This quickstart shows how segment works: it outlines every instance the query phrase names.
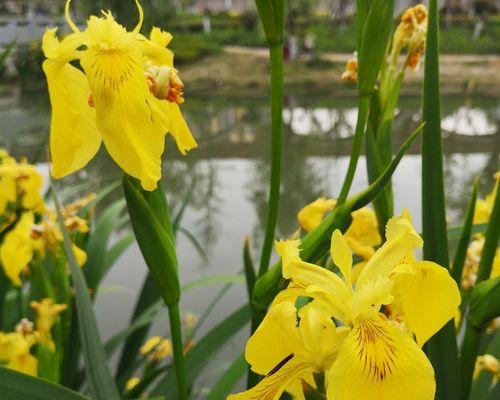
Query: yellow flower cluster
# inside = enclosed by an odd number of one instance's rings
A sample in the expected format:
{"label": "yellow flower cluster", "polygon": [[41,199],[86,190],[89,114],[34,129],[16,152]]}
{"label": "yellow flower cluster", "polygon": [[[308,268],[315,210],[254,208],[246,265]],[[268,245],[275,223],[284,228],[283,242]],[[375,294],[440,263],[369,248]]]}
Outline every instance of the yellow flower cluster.
{"label": "yellow flower cluster", "polygon": [[35,326],[36,330],[33,329],[33,323],[26,319],[22,319],[16,326],[15,331],[10,333],[0,332],[0,365],[16,371],[31,375],[36,376],[38,372],[38,359],[32,354],[33,348],[36,344],[47,344],[55,352],[55,345],[52,339],[52,335],[51,331],[57,315],[68,308],[65,304],[54,304],[53,300],[48,298],[43,298],[40,302],[34,301],[31,304],[36,311],[37,317]]}
{"label": "yellow flower cluster", "polygon": [[[482,234],[478,234],[470,244],[468,249],[463,271],[461,284],[464,289],[469,289],[475,284],[476,280],[477,272],[483,249],[485,240],[484,236]],[[477,199],[476,206],[474,213],[473,224],[483,224],[488,223],[492,212],[494,200],[497,192],[500,180],[500,171],[494,174],[495,183],[493,189],[484,199]],[[500,248],[497,248],[496,255],[494,259],[490,278],[494,278],[500,275]]]}
{"label": "yellow flower cluster", "polygon": [[172,344],[169,339],[165,339],[160,336],[153,336],[147,340],[145,344],[140,348],[140,355],[147,356],[150,362],[157,362],[163,359],[172,355]]}
{"label": "yellow flower cluster", "polygon": [[[22,286],[21,274],[35,258],[42,259],[48,250],[53,257],[58,257],[62,251],[63,237],[58,224],[55,210],[45,204],[41,192],[43,179],[35,167],[24,160],[18,163],[2,149],[0,153],[0,224],[0,262],[5,274],[15,286]],[[67,206],[63,211],[66,227],[69,232],[89,232],[88,222],[77,215],[78,211],[92,199],[93,195],[78,201]],[[86,262],[86,253],[75,245],[72,245],[76,256],[81,266]]]}
{"label": "yellow flower cluster", "polygon": [[[103,17],[91,16],[84,31],[80,31],[71,19],[69,12],[70,0],[66,1],[66,19],[73,32],[60,41],[56,36],[56,29],[48,29],[43,38],[43,50],[46,58],[42,66],[47,79],[52,109],[50,144],[52,160],[52,173],[55,178],[60,178],[84,167],[96,154],[102,142],[113,159],[128,174],[140,180],[144,190],[154,190],[161,175],[161,158],[164,148],[166,132],[170,133],[176,141],[179,151],[183,154],[197,145],[181,113],[179,106],[183,101],[183,84],[173,66],[173,54],[167,47],[173,36],[155,27],[147,38],[139,33],[143,20],[143,12],[138,0],[139,21],[134,30],[130,32],[116,22],[110,12],[103,12]],[[79,62],[81,70],[73,65],[74,61]]]}
{"label": "yellow flower cluster", "polygon": [[[245,356],[253,371],[266,377],[253,388],[240,394],[228,396],[229,400],[260,399],[278,400],[285,390],[303,399],[303,386],[316,387],[315,374],[324,374],[328,400],[363,399],[373,398],[374,392],[381,395],[376,398],[417,400],[434,398],[435,384],[433,368],[421,348],[429,338],[454,316],[460,303],[460,293],[448,270],[432,262],[414,260],[413,251],[423,246],[423,241],[412,225],[409,213],[405,211],[388,222],[386,229],[386,241],[369,258],[356,276],[353,270],[353,252],[347,236],[336,230],[332,235],[330,257],[341,273],[335,273],[323,267],[303,261],[300,257],[300,240],[278,241],[276,248],[282,259],[283,277],[290,281],[288,288],[279,293],[263,321],[247,343]],[[318,203],[326,204],[324,199]]]}

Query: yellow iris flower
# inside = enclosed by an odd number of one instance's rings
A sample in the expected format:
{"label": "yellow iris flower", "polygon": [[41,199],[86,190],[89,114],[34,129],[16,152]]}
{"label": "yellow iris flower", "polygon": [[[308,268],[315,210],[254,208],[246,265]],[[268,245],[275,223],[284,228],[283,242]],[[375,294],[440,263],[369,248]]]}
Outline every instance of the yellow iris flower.
{"label": "yellow iris flower", "polygon": [[[103,12],[103,17],[90,16],[85,31],[80,31],[70,18],[69,11],[70,0],[67,0],[65,16],[74,33],[59,41],[55,35],[56,29],[47,30],[43,38],[43,49],[46,59],[43,64],[48,84],[52,110],[50,144],[52,160],[52,175],[56,178],[61,178],[85,166],[97,152],[102,141],[110,155],[124,171],[140,180],[144,190],[154,190],[161,175],[161,157],[167,132],[173,136],[182,155],[197,145],[179,109],[179,104],[183,102],[182,94],[183,86],[173,66],[173,53],[165,47],[171,39],[171,35],[154,27],[148,40],[139,33],[143,19],[143,12],[138,0],[139,21],[134,30],[130,32],[116,22],[111,14]],[[83,72],[69,63],[78,59]]]}
{"label": "yellow iris flower", "polygon": [[494,202],[498,188],[500,180],[500,171],[496,172],[494,176],[495,182],[493,189],[484,199],[477,199],[473,220],[474,224],[479,224],[488,223],[493,207]]}
{"label": "yellow iris flower", "polygon": [[[302,261],[299,254],[300,240],[277,242],[276,247],[282,259],[283,276],[291,281],[290,286],[276,297],[270,312],[281,303],[295,301],[301,295],[313,300],[305,307],[313,308],[338,322],[339,326],[349,331],[340,343],[334,341],[332,347],[339,348],[326,374],[328,400],[373,399],[379,400],[400,399],[416,400],[433,399],[435,391],[435,382],[433,368],[420,347],[449,320],[453,318],[460,303],[460,296],[457,286],[446,269],[432,262],[413,260],[412,252],[423,245],[423,241],[413,228],[408,211],[389,220],[386,231],[386,242],[379,248],[362,269],[355,284],[352,279],[352,252],[347,241],[337,229],[333,234],[331,244],[331,258],[339,269],[342,277],[322,267]],[[260,393],[271,393],[266,397],[259,397],[251,390],[239,395],[238,399],[263,399],[276,400],[290,382],[284,378],[278,380],[279,370],[286,369],[287,363],[294,363],[295,354],[303,350],[299,343],[288,359],[272,357],[272,353],[265,351],[257,352],[256,357],[267,361],[266,368],[274,363],[273,373],[259,370],[268,374],[256,387]],[[384,305],[398,310],[398,320],[392,320],[380,312]],[[320,346],[324,358],[332,348]],[[252,367],[257,363],[246,355]],[[317,347],[322,342],[316,339]],[[318,334],[323,330],[314,330]]]}
{"label": "yellow iris flower", "polygon": [[243,393],[229,396],[227,400],[278,399],[285,390],[294,394],[294,398],[304,399],[302,392],[302,380],[314,387],[313,373],[323,373],[330,368],[337,355],[339,348],[349,331],[346,327],[336,327],[329,315],[319,308],[307,306],[298,311],[293,303],[289,301],[284,301],[278,303],[271,308],[261,324],[247,343],[245,355],[254,372],[266,376],[260,383],[253,388]]}
{"label": "yellow iris flower", "polygon": [[55,345],[52,339],[52,335],[51,331],[58,315],[67,309],[67,304],[55,304],[53,300],[49,298],[45,298],[40,301],[32,301],[30,304],[37,314],[36,322],[36,328],[39,334],[39,341],[50,346],[54,351]]}
{"label": "yellow iris flower", "polygon": [[[374,254],[374,247],[381,244],[381,238],[379,233],[377,219],[374,211],[369,208],[365,207],[351,213],[352,222],[345,234],[344,237],[348,242],[354,254],[358,255],[366,261]],[[332,211],[336,204],[336,200],[320,197],[300,210],[297,216],[297,218],[301,226],[306,232],[310,232],[320,224],[326,213]]]}
{"label": "yellow iris flower", "polygon": [[33,258],[34,252],[37,247],[37,245],[31,234],[34,223],[34,216],[32,212],[24,212],[21,216],[15,227],[11,231],[7,233],[0,247],[0,261],[7,277],[17,286],[21,286],[22,283],[20,277],[21,272],[26,268]]}
{"label": "yellow iris flower", "polygon": [[5,213],[8,205],[18,203],[18,206],[26,210],[35,210],[43,205],[43,199],[41,195],[41,190],[43,181],[42,177],[34,165],[28,164],[25,159],[18,163],[11,156],[6,156],[1,159],[0,166],[0,215]]}
{"label": "yellow iris flower", "polygon": [[38,375],[37,374],[38,361],[30,352],[31,347],[36,343],[36,336],[33,334],[24,335],[17,332],[8,333],[0,332],[0,364],[4,364],[5,367],[16,371],[34,376]]}

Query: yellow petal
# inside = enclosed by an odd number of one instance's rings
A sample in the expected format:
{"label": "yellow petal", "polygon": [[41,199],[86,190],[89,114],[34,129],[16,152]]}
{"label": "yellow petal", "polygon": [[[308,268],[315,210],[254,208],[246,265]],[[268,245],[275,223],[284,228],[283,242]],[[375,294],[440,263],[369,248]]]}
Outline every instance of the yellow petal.
{"label": "yellow petal", "polygon": [[153,27],[151,31],[149,40],[143,36],[139,36],[139,41],[145,58],[154,65],[159,66],[165,65],[173,68],[173,58],[174,56],[172,51],[166,48],[172,39],[172,35],[170,33],[163,31],[159,28]]}
{"label": "yellow petal", "polygon": [[[170,124],[169,133],[174,139],[178,148],[179,152],[184,155],[190,150],[197,147],[197,144],[181,112],[178,104],[170,102],[168,104],[170,111]],[[161,101],[165,103],[165,100]]]}
{"label": "yellow petal", "polygon": [[275,247],[276,251],[280,256],[282,260],[282,272],[284,278],[289,279],[290,277],[290,271],[289,271],[291,263],[295,261],[300,260],[300,250],[299,248],[300,244],[300,240],[281,240],[275,242]]}
{"label": "yellow petal", "polygon": [[93,18],[89,20],[87,36],[89,41],[89,47],[81,57],[81,64],[87,76],[95,105],[97,125],[109,154],[124,171],[141,181],[142,187],[146,190],[154,190],[161,175],[161,158],[164,148],[164,137],[170,125],[168,115],[161,110],[155,97],[151,94],[146,81],[143,68],[143,54],[135,35],[128,33],[111,18],[107,13],[105,19]]}
{"label": "yellow petal", "polygon": [[378,246],[381,242],[381,238],[379,232],[377,219],[374,211],[369,208],[365,207],[355,211],[351,214],[353,219],[351,224],[346,232],[344,236],[354,254],[361,256],[363,259],[368,260],[373,255],[374,251],[373,247]]}
{"label": "yellow petal", "polygon": [[20,164],[20,172],[21,176],[18,181],[20,191],[22,194],[22,207],[26,209],[35,209],[41,206],[44,202],[41,193],[43,181],[43,178],[33,165],[25,164]]}
{"label": "yellow petal", "polygon": [[67,62],[73,58],[70,50],[68,55],[58,47],[65,47],[66,39],[59,44],[52,31],[47,31],[44,37],[44,46],[51,50],[45,50],[46,55],[58,56],[60,58],[49,58],[43,62],[43,67],[47,80],[52,110],[50,133],[50,148],[52,163],[52,174],[56,179],[61,178],[84,167],[94,156],[100,147],[101,139],[95,123],[95,111],[89,104],[90,89],[85,75],[79,70]]}
{"label": "yellow petal", "polygon": [[429,400],[434,398],[435,388],[435,381],[433,368],[423,352],[411,338],[402,330],[374,314],[368,318],[358,320],[340,348],[337,358],[330,371],[327,378],[328,400],[349,400],[358,399],[381,400]]}
{"label": "yellow petal", "polygon": [[252,389],[238,394],[228,396],[226,400],[278,400],[284,391],[296,381],[302,377],[310,376],[311,370],[307,363],[302,362],[292,355],[289,356],[292,358],[286,358],[276,365],[276,370],[272,371]]}
{"label": "yellow petal", "polygon": [[398,273],[393,277],[398,291],[398,297],[408,328],[414,332],[419,345],[423,346],[425,342],[455,316],[461,300],[459,289],[447,270],[435,263],[427,261],[413,263],[414,274]]}
{"label": "yellow petal", "polygon": [[348,287],[352,286],[351,285],[352,261],[352,254],[351,250],[341,234],[340,230],[336,229],[332,234],[330,251],[332,259],[334,263],[340,270]]}
{"label": "yellow petal", "polygon": [[87,260],[87,256],[86,252],[74,244],[73,243],[72,248],[77,262],[80,267],[84,266]]}
{"label": "yellow petal", "polygon": [[6,275],[17,286],[21,286],[20,272],[27,266],[33,257],[33,249],[31,235],[31,230],[34,223],[34,216],[30,211],[22,214],[20,219],[14,228],[5,237],[0,247],[0,260]]}
{"label": "yellow petal", "polygon": [[8,169],[0,167],[0,215],[4,214],[9,203],[15,202],[17,193],[16,182],[14,177]]}
{"label": "yellow petal", "polygon": [[332,199],[328,199],[322,197],[307,205],[301,210],[299,212],[297,216],[299,222],[303,229],[309,232],[319,225],[323,218],[325,213],[331,211],[335,207],[336,201]]}
{"label": "yellow petal", "polygon": [[253,371],[259,374],[264,375],[268,374],[279,362],[294,352],[299,343],[298,331],[296,327],[296,322],[297,318],[294,304],[290,302],[282,302],[272,307],[260,325],[248,341],[245,352],[245,356]]}
{"label": "yellow petal", "polygon": [[413,227],[408,213],[405,209],[401,215],[392,218],[388,221],[386,233],[387,240],[376,252],[367,263],[360,273],[357,282],[357,287],[361,286],[370,280],[376,280],[378,276],[388,276],[395,266],[416,248],[422,247],[423,241]]}
{"label": "yellow petal", "polygon": [[346,327],[337,328],[328,313],[321,307],[315,307],[315,300],[308,306],[304,307],[301,317],[299,327],[302,345],[304,349],[300,351],[301,356],[311,364],[316,372],[324,372],[330,368],[341,344],[350,330]]}

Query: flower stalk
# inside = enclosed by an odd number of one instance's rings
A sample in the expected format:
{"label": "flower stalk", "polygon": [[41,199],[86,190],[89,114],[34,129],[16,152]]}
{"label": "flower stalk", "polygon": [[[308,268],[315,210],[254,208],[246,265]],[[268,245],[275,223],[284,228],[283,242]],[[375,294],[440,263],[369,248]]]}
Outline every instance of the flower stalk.
{"label": "flower stalk", "polygon": [[[441,133],[441,128],[439,66],[439,23],[438,4],[437,0],[429,0],[429,7],[427,42],[427,48],[425,62],[423,90],[423,118],[425,125],[422,137],[422,221],[423,237],[425,245],[423,251],[424,259],[432,261],[444,266],[449,266],[445,202]],[[460,379],[458,360],[458,353],[454,323],[450,321],[427,343],[426,350],[435,370],[437,386],[437,398],[444,400],[456,399],[460,397]]]}

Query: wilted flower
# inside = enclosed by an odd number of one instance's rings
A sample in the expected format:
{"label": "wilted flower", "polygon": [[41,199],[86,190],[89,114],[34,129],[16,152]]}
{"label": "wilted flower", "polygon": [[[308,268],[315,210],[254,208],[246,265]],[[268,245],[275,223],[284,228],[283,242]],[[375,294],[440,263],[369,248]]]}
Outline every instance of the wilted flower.
{"label": "wilted flower", "polygon": [[[153,190],[161,176],[161,157],[167,132],[173,136],[182,155],[197,145],[179,109],[182,98],[183,85],[173,67],[173,53],[165,47],[173,36],[154,27],[148,40],[139,33],[143,20],[143,11],[138,1],[139,22],[131,33],[116,22],[110,12],[103,12],[103,17],[91,16],[83,33],[73,22],[69,14],[70,0],[66,0],[66,20],[74,32],[60,41],[55,37],[55,29],[48,30],[43,37],[43,48],[46,58],[43,68],[47,78],[52,108],[50,144],[53,164],[52,173],[55,178],[60,178],[82,168],[95,155],[103,141],[110,155],[125,172],[140,180],[144,189]],[[82,70],[70,64],[75,60],[79,60]]]}
{"label": "wilted flower", "polygon": [[493,383],[496,384],[500,377],[500,363],[497,358],[492,355],[488,354],[484,354],[484,355],[477,357],[474,373],[474,380],[482,371],[486,371],[493,376]]}
{"label": "wilted flower", "polygon": [[425,49],[425,44],[427,29],[427,10],[424,5],[420,4],[411,7],[404,12],[401,18],[400,23],[396,29],[393,38],[391,53],[391,62],[394,66],[402,49],[407,47],[408,51],[407,59],[404,65],[414,70],[418,67],[419,61]]}
{"label": "wilted flower", "polygon": [[351,82],[356,83],[358,82],[358,61],[356,58],[352,58],[347,61],[345,71],[342,73],[341,78],[342,80]]}

